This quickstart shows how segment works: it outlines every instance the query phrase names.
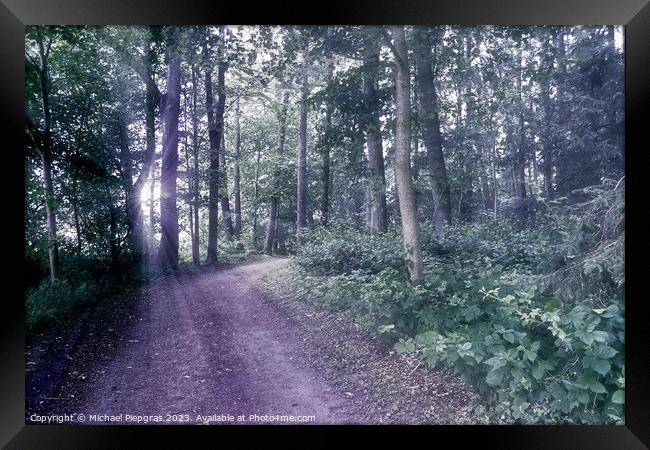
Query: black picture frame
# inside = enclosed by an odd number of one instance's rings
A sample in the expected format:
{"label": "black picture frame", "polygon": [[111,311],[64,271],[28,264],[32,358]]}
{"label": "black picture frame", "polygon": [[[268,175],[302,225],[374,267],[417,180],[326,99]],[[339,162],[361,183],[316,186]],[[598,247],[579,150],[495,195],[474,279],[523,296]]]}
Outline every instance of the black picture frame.
{"label": "black picture frame", "polygon": [[[0,344],[2,359],[0,382],[0,444],[9,448],[120,448],[129,446],[136,438],[146,438],[145,444],[159,438],[168,445],[175,441],[185,443],[198,434],[216,444],[223,444],[227,434],[237,433],[240,445],[250,438],[290,431],[291,442],[310,444],[298,431],[322,434],[326,443],[332,431],[344,433],[359,432],[383,441],[387,431],[397,431],[435,446],[444,436],[456,445],[473,441],[476,445],[499,448],[634,449],[650,447],[650,376],[649,353],[645,344],[648,340],[648,301],[641,295],[643,266],[633,263],[635,256],[644,256],[638,242],[644,227],[640,212],[644,200],[641,157],[648,147],[645,130],[650,123],[650,5],[647,0],[547,0],[543,2],[528,0],[449,0],[445,2],[408,1],[326,1],[319,4],[274,2],[258,5],[243,2],[156,0],[132,0],[121,3],[97,0],[0,0],[0,119],[2,156],[7,163],[0,177],[5,208],[1,223],[6,228],[3,247],[12,251],[3,255],[8,264],[3,271],[9,279],[3,286],[16,288],[11,292],[5,287],[1,312]],[[138,24],[364,24],[533,25],[604,24],[625,25],[626,89],[626,189],[630,207],[626,212],[626,385],[625,426],[411,426],[375,427],[345,426],[300,426],[290,427],[255,426],[239,427],[66,426],[24,425],[24,297],[19,276],[24,260],[24,242],[17,238],[24,228],[23,130],[24,106],[24,25],[49,24]]]}

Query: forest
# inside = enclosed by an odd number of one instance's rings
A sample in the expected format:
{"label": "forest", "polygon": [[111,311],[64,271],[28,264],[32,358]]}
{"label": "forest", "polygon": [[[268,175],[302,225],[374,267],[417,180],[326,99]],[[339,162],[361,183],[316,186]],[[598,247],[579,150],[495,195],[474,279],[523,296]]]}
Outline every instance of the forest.
{"label": "forest", "polygon": [[615,26],[27,26],[25,34],[25,330],[33,336],[74,320],[81,310],[108,303],[120,291],[181,273],[199,273],[271,256],[288,259],[288,265],[264,278],[267,293],[341,313],[396,353],[414,355],[427,369],[448,368],[478,393],[471,410],[474,423],[623,424],[625,388],[624,337],[624,226],[625,186],[623,29]]}

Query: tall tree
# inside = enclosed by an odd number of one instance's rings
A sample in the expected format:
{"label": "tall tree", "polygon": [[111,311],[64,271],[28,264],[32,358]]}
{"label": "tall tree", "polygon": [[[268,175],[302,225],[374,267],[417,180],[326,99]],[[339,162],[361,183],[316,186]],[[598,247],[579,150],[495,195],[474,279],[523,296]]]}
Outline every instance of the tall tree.
{"label": "tall tree", "polygon": [[218,216],[219,200],[219,150],[223,128],[223,120],[225,105],[225,80],[226,64],[221,57],[218,64],[217,86],[218,96],[216,111],[213,110],[213,96],[210,63],[209,47],[207,41],[203,43],[203,53],[205,68],[205,82],[206,110],[208,125],[208,133],[210,145],[210,166],[208,179],[209,187],[208,212],[208,225],[207,264],[217,263]]}
{"label": "tall tree", "polygon": [[523,85],[523,55],[525,43],[525,39],[520,30],[517,30],[515,36],[519,37],[518,62],[516,66],[517,111],[518,137],[517,141],[512,143],[513,155],[512,153],[513,162],[512,166],[514,194],[515,198],[523,200],[526,196],[525,167],[526,141],[526,135],[524,114]]}
{"label": "tall tree", "polygon": [[[273,247],[276,237],[276,233],[278,217],[279,199],[280,174],[277,168],[273,177],[273,192],[270,201],[269,212],[264,249],[264,253],[271,255],[273,252]],[[289,99],[289,91],[285,89],[280,112],[278,116],[279,126],[278,153],[278,157],[282,157],[284,153]]]}
{"label": "tall tree", "polygon": [[[56,200],[54,193],[52,174],[53,152],[52,125],[51,121],[50,100],[49,58],[54,38],[50,33],[48,28],[40,28],[36,33],[36,37],[40,60],[39,77],[41,92],[41,104],[43,119],[42,139],[33,139],[41,144],[37,146],[40,154],[43,170],[48,241],[48,256],[51,281],[55,281],[59,275],[59,251],[57,237]],[[37,132],[34,125],[32,129],[34,136]]]}
{"label": "tall tree", "polygon": [[[155,159],[156,131],[155,118],[157,109],[161,107],[163,96],[155,82],[154,73],[157,56],[155,47],[159,40],[160,32],[160,27],[151,26],[146,30],[145,53],[141,58],[134,57],[134,53],[119,42],[114,42],[113,45],[119,56],[128,65],[137,72],[145,85],[145,99],[144,103],[145,119],[146,148],[142,168],[135,182],[132,181],[132,160],[128,146],[127,122],[121,121],[120,130],[122,145],[122,156],[124,160],[122,167],[124,186],[126,197],[126,208],[129,230],[129,240],[132,251],[133,260],[137,267],[144,269],[144,265],[148,263],[151,256],[150,246],[146,243],[147,233],[144,227],[144,215],[140,199],[142,190],[147,182],[153,183],[149,176],[153,173],[151,169]],[[120,115],[124,115],[126,111],[122,111]],[[149,237],[153,240],[153,234]]]}
{"label": "tall tree", "polygon": [[234,184],[234,202],[235,214],[234,230],[235,236],[239,239],[241,236],[242,221],[241,214],[241,196],[240,173],[241,138],[240,117],[241,114],[240,109],[240,96],[238,95],[236,99],[235,108],[235,147],[234,170],[233,180]]}
{"label": "tall tree", "polygon": [[432,66],[431,46],[428,29],[416,27],[414,39],[417,80],[420,96],[420,109],[423,141],[427,151],[427,159],[431,181],[434,206],[433,222],[436,230],[440,232],[443,228],[451,223],[451,205],[449,185],[442,145],[437,95],[435,88]]}
{"label": "tall tree", "polygon": [[[328,226],[330,205],[331,178],[330,174],[331,158],[331,150],[332,134],[333,130],[332,125],[332,117],[334,106],[331,100],[327,98],[323,130],[320,142],[320,148],[322,159],[322,170],[321,175],[322,191],[320,208],[321,214],[320,224]],[[331,90],[333,82],[333,65],[331,62],[327,64],[327,88]]]}
{"label": "tall tree", "polygon": [[[553,106],[551,102],[551,81],[553,66],[553,55],[551,42],[554,32],[550,32],[549,35],[543,35],[544,65],[546,69],[543,73],[540,89],[542,94],[543,122],[547,130],[551,130],[553,125]],[[542,162],[543,190],[545,198],[550,201],[553,197],[553,141],[551,132],[543,133],[542,140]]]}
{"label": "tall tree", "polygon": [[178,47],[179,31],[173,27],[169,31],[167,87],[161,109],[163,129],[161,173],[160,182],[161,238],[158,256],[159,264],[162,269],[171,269],[176,270],[178,266],[179,233],[178,214],[176,206],[177,194],[176,186],[178,167],[178,126],[179,122],[181,85],[180,76],[180,56]]}
{"label": "tall tree", "polygon": [[365,116],[364,125],[368,154],[370,214],[370,231],[380,233],[386,232],[388,223],[387,217],[386,188],[385,172],[381,128],[379,117],[380,111],[380,105],[377,92],[377,80],[380,69],[380,44],[376,41],[368,41],[364,54],[363,65],[363,91],[365,107]]}
{"label": "tall tree", "polygon": [[193,264],[197,266],[200,265],[200,251],[199,247],[200,239],[199,209],[200,201],[199,155],[198,130],[198,117],[197,104],[198,96],[197,89],[198,77],[196,67],[192,66],[192,97],[191,110],[192,132],[193,162],[194,162],[193,169],[192,201],[194,206],[193,210],[194,218],[193,222],[194,228],[192,235],[192,252]]}
{"label": "tall tree", "polygon": [[219,160],[220,176],[219,174],[220,186],[219,195],[222,212],[222,216],[224,231],[226,236],[229,241],[232,241],[235,233],[232,218],[228,190],[228,180],[226,162],[225,134],[222,130],[221,137],[221,141],[219,153]]}
{"label": "tall tree", "polygon": [[392,26],[393,45],[391,46],[396,62],[396,120],[395,143],[395,180],[397,191],[402,228],[406,264],[410,275],[410,281],[414,284],[421,284],[423,280],[423,261],[419,226],[417,215],[411,169],[410,88],[410,76],[408,56],[404,26]]}
{"label": "tall tree", "polygon": [[303,64],[301,76],[299,123],[299,141],[297,161],[297,211],[296,234],[296,241],[299,245],[303,242],[305,229],[307,228],[307,124],[308,105],[307,103],[309,91],[307,67],[308,69],[308,60],[306,52],[303,55]]}

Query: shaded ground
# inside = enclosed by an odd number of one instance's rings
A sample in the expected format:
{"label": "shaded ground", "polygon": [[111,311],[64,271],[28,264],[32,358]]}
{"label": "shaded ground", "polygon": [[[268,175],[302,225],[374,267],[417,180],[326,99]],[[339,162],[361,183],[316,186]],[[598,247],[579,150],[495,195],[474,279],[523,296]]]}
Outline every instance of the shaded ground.
{"label": "shaded ground", "polygon": [[166,277],[141,291],[141,299],[111,315],[99,315],[82,330],[72,330],[66,342],[59,344],[55,353],[36,345],[28,350],[27,420],[34,414],[85,414],[85,423],[110,422],[121,415],[121,423],[236,423],[238,415],[243,415],[246,423],[272,423],[268,416],[278,415],[291,416],[298,422],[333,423],[437,423],[462,422],[466,416],[464,408],[472,395],[469,388],[448,373],[432,371],[408,356],[398,355],[357,328],[342,316],[287,299],[272,299],[258,291],[259,278],[282,268],[288,260],[265,257],[257,262],[219,270]]}

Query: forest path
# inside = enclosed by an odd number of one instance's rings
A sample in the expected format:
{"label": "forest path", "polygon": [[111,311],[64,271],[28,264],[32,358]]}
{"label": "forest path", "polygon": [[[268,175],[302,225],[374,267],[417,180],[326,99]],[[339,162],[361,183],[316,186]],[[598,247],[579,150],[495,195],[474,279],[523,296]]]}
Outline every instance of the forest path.
{"label": "forest path", "polygon": [[[413,355],[397,354],[390,347],[371,336],[344,311],[335,311],[294,299],[292,295],[276,298],[258,290],[262,277],[282,279],[288,260],[263,256],[255,262],[200,272],[182,272],[162,278],[141,289],[122,306],[114,299],[85,324],[74,345],[70,344],[55,352],[43,347],[33,347],[29,354],[28,405],[26,414],[84,414],[86,424],[116,422],[111,416],[120,417],[119,423],[225,423],[280,423],[263,417],[280,415],[294,418],[295,422],[375,424],[388,423],[468,423],[470,401],[475,397],[474,390],[446,369],[430,369]],[[62,360],[65,364],[60,379],[52,369]],[[45,389],[42,378],[55,383],[54,389]]]}
{"label": "forest path", "polygon": [[247,423],[251,414],[270,415],[314,416],[317,423],[359,422],[351,411],[345,411],[346,399],[336,395],[316,372],[294,363],[299,335],[287,319],[266,302],[254,288],[261,276],[286,264],[286,259],[264,257],[261,261],[222,270],[189,275],[172,276],[153,286],[143,301],[141,316],[134,327],[128,331],[127,344],[103,370],[103,374],[88,388],[85,402],[77,408],[88,417],[92,414],[160,416],[166,421],[169,415],[178,415],[177,419],[184,421],[183,415],[189,415],[189,423],[201,423],[197,416],[229,414],[235,417],[245,415]]}

